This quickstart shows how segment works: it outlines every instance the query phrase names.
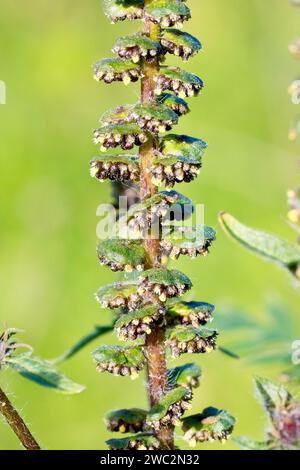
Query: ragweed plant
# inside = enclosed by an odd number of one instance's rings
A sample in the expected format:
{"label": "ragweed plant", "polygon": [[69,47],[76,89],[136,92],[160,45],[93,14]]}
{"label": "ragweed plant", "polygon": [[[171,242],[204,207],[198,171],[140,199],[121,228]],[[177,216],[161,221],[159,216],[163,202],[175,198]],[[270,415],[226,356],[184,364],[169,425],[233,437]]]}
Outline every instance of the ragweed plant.
{"label": "ragweed plant", "polygon": [[[190,109],[185,99],[199,95],[204,84],[199,77],[178,67],[162,65],[168,53],[177,56],[185,61],[199,52],[202,46],[196,38],[180,29],[191,16],[188,6],[181,0],[104,0],[105,13],[113,23],[125,20],[143,20],[144,26],[142,31],[118,39],[113,48],[116,57],[101,60],[94,65],[94,79],[109,84],[118,81],[126,85],[141,80],[140,102],[120,106],[103,114],[100,128],[94,131],[94,140],[104,154],[91,161],[91,175],[100,181],[108,180],[137,186],[139,204],[132,205],[127,213],[119,218],[123,230],[99,243],[97,249],[99,261],[122,276],[118,281],[99,290],[96,297],[102,307],[113,309],[116,313],[115,330],[117,337],[128,345],[100,346],[93,354],[98,371],[134,378],[145,368],[150,409],[122,409],[109,412],[106,417],[106,425],[110,431],[131,434],[125,438],[108,440],[110,449],[174,449],[174,426],[182,426],[186,440],[192,445],[201,442],[227,439],[232,432],[235,419],[225,411],[210,407],[200,413],[183,418],[184,413],[191,408],[193,390],[199,383],[201,371],[197,365],[191,364],[167,369],[167,354],[175,358],[185,353],[204,354],[216,349],[217,330],[206,326],[212,319],[214,306],[205,302],[188,302],[177,299],[191,289],[193,283],[185,274],[167,267],[168,258],[175,260],[182,254],[194,258],[207,255],[209,247],[215,241],[215,232],[211,227],[187,225],[185,221],[193,214],[193,204],[188,198],[171,189],[177,183],[193,181],[199,174],[206,145],[204,141],[184,135],[167,134]],[[135,147],[139,147],[138,154],[127,153]],[[120,148],[126,153],[110,153]],[[168,190],[159,190],[164,184]]]}

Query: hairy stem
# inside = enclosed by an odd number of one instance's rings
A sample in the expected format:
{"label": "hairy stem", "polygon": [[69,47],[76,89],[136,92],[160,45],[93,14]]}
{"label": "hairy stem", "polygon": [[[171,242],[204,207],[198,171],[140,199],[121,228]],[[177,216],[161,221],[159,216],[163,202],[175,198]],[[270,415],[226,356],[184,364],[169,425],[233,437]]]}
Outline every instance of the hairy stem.
{"label": "hairy stem", "polygon": [[39,445],[34,438],[29,430],[27,426],[17,411],[1,388],[0,389],[0,411],[6,421],[18,438],[19,440],[26,450],[41,450]]}
{"label": "hairy stem", "polygon": [[[148,380],[148,390],[150,406],[152,406],[159,402],[166,391],[167,379],[167,370],[165,354],[165,332],[163,327],[156,327],[146,340],[146,349]],[[153,136],[149,136],[149,141],[140,147],[141,183],[141,200],[144,200],[156,194],[158,190],[151,181],[151,176],[149,169],[152,165],[155,155],[155,151],[157,143]],[[159,60],[152,63],[143,62],[143,77],[141,87],[141,98],[142,104],[155,103],[154,82],[153,78],[159,70]],[[160,266],[160,247],[159,240],[149,237],[145,242],[146,249],[148,254],[148,269]],[[170,449],[174,449],[174,430],[172,426],[160,428],[157,435],[163,447]],[[145,27],[146,34],[153,40],[157,40],[160,35],[160,26],[156,25],[150,21],[147,21]]]}

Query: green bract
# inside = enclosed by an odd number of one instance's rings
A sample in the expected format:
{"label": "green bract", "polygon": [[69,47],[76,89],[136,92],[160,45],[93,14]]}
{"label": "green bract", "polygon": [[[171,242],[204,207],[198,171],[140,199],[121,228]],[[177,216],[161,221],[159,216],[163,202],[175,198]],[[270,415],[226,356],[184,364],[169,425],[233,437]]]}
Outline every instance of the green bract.
{"label": "green bract", "polygon": [[94,73],[94,78],[98,81],[102,80],[106,83],[111,83],[114,81],[122,81],[126,85],[131,82],[135,82],[140,78],[141,73],[139,65],[135,64],[129,60],[125,60],[118,58],[107,58],[99,61],[95,63],[93,67]]}
{"label": "green bract", "polygon": [[199,386],[199,380],[201,376],[202,372],[200,367],[195,364],[190,363],[170,369],[169,369],[167,373],[168,385],[171,389],[177,386],[184,386],[194,388]]}
{"label": "green bract", "polygon": [[171,109],[163,104],[147,105],[138,104],[130,111],[129,116],[129,120],[135,121],[140,127],[154,133],[163,133],[171,129],[174,125],[178,123],[178,115]]}
{"label": "green bract", "polygon": [[150,3],[146,4],[144,12],[146,18],[150,18],[153,22],[158,23],[165,27],[176,25],[181,26],[182,22],[190,19],[190,10],[182,0],[154,0]]}
{"label": "green bract", "polygon": [[164,308],[157,306],[149,306],[120,316],[115,325],[115,330],[118,337],[122,340],[129,340],[133,341],[137,339],[143,338],[145,335],[149,335],[158,324],[162,323],[164,314],[165,312]]}
{"label": "green bract", "polygon": [[132,240],[110,239],[103,241],[98,244],[97,249],[98,256],[101,263],[110,267],[114,271],[125,271],[130,272],[136,269],[142,271],[146,258],[145,248],[139,242]]}
{"label": "green bract", "polygon": [[176,260],[181,255],[188,255],[193,258],[199,255],[205,256],[209,253],[208,249],[216,238],[216,234],[215,230],[207,226],[198,226],[196,227],[172,227],[169,231],[169,233],[164,235],[164,238],[161,242],[161,246],[165,254]]}
{"label": "green bract", "polygon": [[192,326],[177,326],[177,327],[170,329],[167,336],[169,346],[173,357],[177,357],[185,353],[209,353],[213,351],[216,347],[216,340],[218,333],[216,330],[205,328],[196,328]]}
{"label": "green bract", "polygon": [[107,285],[99,289],[96,294],[96,298],[103,308],[125,308],[129,310],[133,310],[138,307],[141,301],[139,297],[136,293],[137,289],[137,282],[129,281],[125,281],[121,282],[117,282],[113,284]]}
{"label": "green bract", "polygon": [[143,17],[144,0],[104,0],[104,9],[105,13],[113,23],[127,19],[129,20],[140,19]]}
{"label": "green bract", "polygon": [[121,58],[130,59],[135,63],[139,62],[142,58],[147,60],[151,62],[161,54],[162,54],[162,48],[160,42],[151,40],[146,34],[138,33],[136,34],[122,37],[118,39],[113,49],[113,51],[121,57]]}
{"label": "green bract", "polygon": [[180,324],[191,325],[197,328],[202,325],[204,325],[212,320],[212,317],[215,307],[211,304],[204,302],[198,302],[194,301],[190,302],[182,302],[174,301],[168,305],[168,322],[172,324]]}
{"label": "green bract", "polygon": [[164,67],[160,70],[160,74],[154,79],[156,83],[155,88],[155,92],[158,96],[164,91],[168,90],[172,91],[181,98],[189,97],[193,97],[198,95],[202,89],[204,85],[202,81],[199,77],[192,73],[187,72],[183,70],[178,67]]}
{"label": "green bract", "polygon": [[181,31],[176,29],[165,29],[161,39],[161,43],[165,50],[170,53],[175,55],[180,56],[185,60],[194,55],[198,53],[202,47],[200,42],[195,37],[190,34]]}
{"label": "green bract", "polygon": [[188,136],[182,135],[169,134],[162,139],[160,145],[160,151],[163,156],[168,158],[173,157],[188,159],[189,162],[201,162],[201,159],[207,147],[206,143],[200,139],[193,138]]}
{"label": "green bract", "polygon": [[125,433],[129,432],[133,433],[142,431],[144,426],[145,421],[148,411],[136,408],[132,409],[125,409],[115,410],[110,412],[105,416],[105,420],[106,424],[108,430],[112,432],[118,432]]}
{"label": "green bract", "polygon": [[143,369],[145,362],[145,357],[142,348],[138,347],[105,346],[101,346],[93,352],[93,357],[97,364],[97,369],[101,372],[107,371],[116,375],[131,376],[132,378],[136,378],[138,372]]}
{"label": "green bract", "polygon": [[188,402],[191,398],[191,391],[185,387],[176,387],[176,388],[166,393],[164,397],[152,408],[147,416],[146,420],[149,425],[154,427],[158,426],[160,422],[164,425],[170,423],[174,425],[180,424],[179,418],[181,417],[184,412],[190,408],[190,406]]}
{"label": "green bract", "polygon": [[148,433],[142,433],[120,439],[111,439],[106,442],[108,446],[111,450],[156,450],[160,448],[160,443],[158,439],[152,434]]}
{"label": "green bract", "polygon": [[223,441],[228,439],[233,430],[235,424],[235,420],[228,412],[211,407],[204,409],[203,412],[183,419],[183,424],[184,438],[193,446],[198,442],[213,441],[218,440]]}
{"label": "green bract", "polygon": [[190,110],[188,105],[186,101],[183,99],[175,95],[167,93],[162,93],[158,98],[158,102],[164,104],[169,107],[180,116],[187,114]]}

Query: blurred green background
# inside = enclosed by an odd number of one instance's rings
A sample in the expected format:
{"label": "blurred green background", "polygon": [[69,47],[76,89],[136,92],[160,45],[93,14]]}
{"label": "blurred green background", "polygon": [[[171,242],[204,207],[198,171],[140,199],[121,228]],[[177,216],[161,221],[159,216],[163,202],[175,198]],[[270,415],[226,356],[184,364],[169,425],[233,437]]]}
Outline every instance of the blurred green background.
{"label": "blurred green background", "polygon": [[[111,198],[109,184],[99,185],[89,177],[88,161],[98,152],[91,142],[91,133],[103,111],[109,107],[138,100],[138,85],[124,86],[99,84],[92,80],[91,63],[102,57],[109,56],[115,37],[139,29],[139,22],[110,25],[102,12],[99,0],[38,0],[0,0],[0,38],[1,48],[0,77],[7,85],[7,104],[0,107],[1,200],[0,269],[1,294],[0,299],[0,322],[26,330],[22,339],[33,345],[37,354],[47,358],[55,357],[96,324],[106,324],[110,315],[98,307],[93,296],[98,287],[116,277],[105,268],[99,267],[95,254],[96,207]],[[201,98],[191,101],[192,113],[181,121],[178,131],[202,138],[210,144],[198,182],[177,189],[205,205],[205,222],[216,227],[218,210],[228,210],[250,225],[268,229],[292,240],[294,236],[284,222],[287,188],[298,184],[298,175],[296,171],[297,149],[287,141],[288,124],[295,112],[286,93],[288,84],[297,75],[297,64],[287,53],[287,45],[299,32],[300,12],[290,7],[289,0],[189,0],[193,16],[185,29],[199,37],[204,46],[203,52],[183,67],[202,76],[206,86]],[[102,418],[108,408],[147,405],[143,377],[134,382],[129,379],[97,374],[90,355],[95,343],[61,368],[70,376],[88,387],[80,396],[66,397],[37,386],[8,371],[1,372],[0,383],[20,410],[45,449],[104,449],[107,437]],[[264,321],[266,301],[281,302],[297,316],[298,294],[285,274],[271,265],[262,262],[231,243],[219,229],[218,240],[207,259],[194,262],[182,259],[176,267],[187,272],[193,280],[195,298],[217,304],[217,315],[230,306],[244,309],[252,316]],[[204,377],[201,387],[195,394],[194,411],[212,405],[229,409],[238,419],[236,433],[261,438],[265,420],[253,394],[252,374],[275,378],[279,367],[252,366],[227,358],[217,352],[206,358],[194,358],[204,368]],[[9,428],[0,422],[0,449],[19,449],[19,444]],[[236,449],[232,440],[224,447],[217,445],[200,448]],[[178,430],[178,445],[186,447]],[[115,342],[113,335],[100,341]]]}

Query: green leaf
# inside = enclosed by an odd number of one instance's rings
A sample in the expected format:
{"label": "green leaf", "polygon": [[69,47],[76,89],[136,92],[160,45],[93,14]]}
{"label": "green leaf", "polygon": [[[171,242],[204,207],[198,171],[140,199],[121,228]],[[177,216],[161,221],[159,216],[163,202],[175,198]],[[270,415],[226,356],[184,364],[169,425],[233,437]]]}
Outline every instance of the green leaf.
{"label": "green leaf", "polygon": [[167,106],[170,108],[180,116],[185,115],[190,112],[189,106],[185,100],[175,95],[168,93],[164,93],[157,97],[158,102]]}
{"label": "green leaf", "polygon": [[101,263],[110,267],[114,271],[122,271],[131,272],[136,269],[138,270],[142,270],[146,261],[146,253],[144,248],[140,241],[115,239],[109,239],[102,241],[98,244],[97,249],[98,256]]}
{"label": "green leaf", "polygon": [[197,328],[201,325],[204,325],[212,320],[212,316],[215,309],[214,305],[204,302],[198,302],[194,301],[188,302],[183,301],[181,302],[176,301],[174,302],[170,302],[168,306],[168,324],[172,323],[183,324],[190,324]]}
{"label": "green leaf", "polygon": [[160,443],[156,437],[149,433],[141,433],[124,438],[120,439],[111,439],[105,442],[111,450],[158,450],[160,447]]}
{"label": "green leaf", "polygon": [[180,56],[185,60],[186,60],[198,53],[201,50],[202,46],[198,39],[190,34],[176,29],[166,29],[162,31],[161,44],[167,52]]}
{"label": "green leaf", "polygon": [[5,363],[7,366],[17,371],[22,376],[39,384],[40,385],[54,389],[57,391],[67,394],[77,394],[83,391],[85,387],[74,382],[56,370],[52,364],[40,358],[32,356],[27,353],[5,358]]}
{"label": "green leaf", "polygon": [[265,451],[274,449],[274,444],[272,441],[260,442],[255,441],[247,437],[242,436],[240,437],[234,438],[234,440],[239,446],[245,450]]}
{"label": "green leaf", "polygon": [[139,62],[142,58],[148,61],[152,61],[162,54],[162,48],[160,42],[151,40],[148,36],[143,33],[137,33],[129,36],[125,36],[118,38],[113,50],[117,54],[122,58],[131,59],[135,63]]}
{"label": "green leaf", "polygon": [[235,423],[235,418],[226,411],[210,407],[206,409],[201,413],[182,419],[183,424],[182,428],[184,432],[184,439],[188,441],[191,446],[195,446],[197,442],[213,441],[217,440],[224,441],[228,439],[232,433]]}
{"label": "green leaf", "polygon": [[117,21],[132,20],[141,19],[143,16],[144,0],[104,0],[104,12],[113,23],[116,23]]}
{"label": "green leaf", "polygon": [[100,304],[104,308],[118,308],[122,307],[131,310],[137,308],[140,303],[140,299],[136,297],[137,286],[137,282],[131,281],[121,281],[102,287],[97,291],[96,295],[96,299]]}
{"label": "green leaf", "polygon": [[118,58],[105,58],[100,60],[93,65],[94,76],[95,80],[99,81],[103,80],[104,82],[109,84],[115,81],[123,81],[125,85],[129,84],[131,82],[136,82],[139,78],[141,74],[140,66],[138,64],[134,64],[131,60],[125,60]]}
{"label": "green leaf", "polygon": [[81,338],[81,339],[68,349],[67,351],[57,358],[50,362],[54,364],[59,364],[66,361],[74,356],[96,339],[112,331],[113,331],[114,325],[107,325],[105,326],[95,326],[94,330],[90,333]]}
{"label": "green leaf", "polygon": [[163,27],[167,27],[175,25],[180,26],[182,22],[187,20],[191,17],[189,9],[183,1],[179,0],[153,0],[145,5],[145,17],[150,18],[153,22],[161,24]]}
{"label": "green leaf", "polygon": [[173,405],[180,403],[181,401],[190,400],[191,398],[191,392],[185,387],[178,387],[166,393],[163,397],[150,411],[147,416],[147,423],[151,425],[152,424],[159,422],[168,414]]}
{"label": "green leaf", "polygon": [[135,408],[130,409],[123,409],[110,411],[105,417],[105,421],[107,428],[110,432],[118,432],[125,433],[129,432],[134,433],[142,431],[144,426],[145,421],[147,414],[146,410]]}
{"label": "green leaf", "polygon": [[97,178],[101,183],[106,179],[110,179],[112,181],[122,181],[120,182],[129,181],[139,181],[140,175],[140,170],[137,157],[129,155],[119,155],[115,156],[111,155],[107,155],[103,156],[98,156],[93,159],[90,163],[90,172],[91,176]]}
{"label": "green leaf", "polygon": [[162,66],[160,70],[159,75],[154,78],[155,83],[155,94],[158,95],[167,90],[173,91],[175,94],[181,98],[197,96],[200,92],[204,85],[202,80],[196,75],[192,73],[186,71],[178,67],[170,67]]}
{"label": "green leaf", "polygon": [[186,161],[190,163],[201,163],[201,159],[207,147],[207,145],[204,141],[187,136],[183,135],[169,134],[161,140],[159,149],[163,157],[172,158],[170,157],[175,157],[181,161]]}
{"label": "green leaf", "polygon": [[201,368],[197,365],[192,363],[188,363],[168,370],[167,373],[167,379],[168,385],[171,389],[177,386],[187,386],[193,388],[199,386],[199,380],[202,374]]}
{"label": "green leaf", "polygon": [[158,324],[162,323],[165,309],[159,306],[148,306],[141,309],[121,315],[115,324],[115,330],[117,335],[119,339],[124,340],[129,340],[133,341],[142,338],[146,335],[150,335],[152,331]]}
{"label": "green leaf", "polygon": [[281,385],[279,385],[267,379],[259,377],[256,377],[255,380],[256,389],[260,402],[264,409],[273,422],[275,410],[283,408],[287,408],[289,404],[293,401],[291,394]]}
{"label": "green leaf", "polygon": [[271,234],[250,228],[242,224],[230,214],[224,212],[220,214],[219,219],[222,226],[226,233],[236,241],[249,250],[269,261],[274,262],[287,269],[296,276],[298,276],[297,271],[300,261],[300,250],[298,246]]}
{"label": "green leaf", "polygon": [[205,256],[209,253],[209,248],[216,238],[216,232],[213,228],[202,225],[194,227],[171,227],[168,234],[164,234],[161,244],[164,253],[172,259],[175,260],[181,255],[187,255],[195,259],[198,255]]}
{"label": "green leaf", "polygon": [[196,328],[192,326],[178,326],[174,328],[170,328],[167,332],[167,344],[171,351],[172,357],[177,357],[182,354],[189,353],[209,353],[216,349],[216,339],[218,335],[218,331],[206,328]]}
{"label": "green leaf", "polygon": [[116,375],[130,375],[133,379],[137,377],[139,371],[142,370],[145,364],[145,357],[141,347],[132,347],[110,346],[101,346],[93,352],[93,357],[98,366],[98,370],[101,372],[107,371]]}

